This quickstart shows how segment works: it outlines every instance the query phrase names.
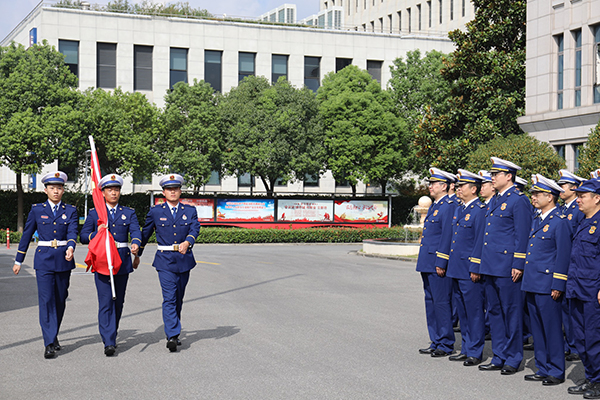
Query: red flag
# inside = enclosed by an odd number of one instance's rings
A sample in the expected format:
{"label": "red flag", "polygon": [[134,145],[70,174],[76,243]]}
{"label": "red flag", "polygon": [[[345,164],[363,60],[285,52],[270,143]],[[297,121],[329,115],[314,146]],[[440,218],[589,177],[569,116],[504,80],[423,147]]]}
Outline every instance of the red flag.
{"label": "red flag", "polygon": [[100,179],[100,169],[95,145],[92,136],[89,137],[91,148],[91,163],[92,193],[94,206],[98,216],[98,231],[94,238],[90,241],[88,248],[88,253],[85,262],[89,267],[91,266],[93,272],[97,272],[103,275],[111,275],[111,265],[112,267],[112,275],[118,274],[121,264],[121,260],[113,237],[107,228],[100,226],[107,224],[108,216],[104,198],[99,186]]}

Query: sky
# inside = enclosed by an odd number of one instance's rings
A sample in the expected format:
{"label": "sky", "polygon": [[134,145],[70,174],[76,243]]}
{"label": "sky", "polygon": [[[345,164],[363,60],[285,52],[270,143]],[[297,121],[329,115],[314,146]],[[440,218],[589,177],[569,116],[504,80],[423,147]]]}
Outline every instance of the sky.
{"label": "sky", "polygon": [[[226,14],[232,17],[256,17],[268,11],[286,3],[291,4],[296,4],[297,8],[297,18],[302,19],[318,12],[319,8],[319,0],[217,0],[181,0],[189,2],[190,6],[194,8],[198,8],[207,9],[210,13],[218,15]],[[0,41],[8,35],[40,2],[39,0],[0,0]],[[109,0],[88,0],[89,3],[106,4]],[[154,0],[155,3],[174,3],[178,1],[168,1]],[[43,2],[50,4],[56,2],[52,0],[47,0]],[[139,1],[133,0],[129,0],[131,4]]]}

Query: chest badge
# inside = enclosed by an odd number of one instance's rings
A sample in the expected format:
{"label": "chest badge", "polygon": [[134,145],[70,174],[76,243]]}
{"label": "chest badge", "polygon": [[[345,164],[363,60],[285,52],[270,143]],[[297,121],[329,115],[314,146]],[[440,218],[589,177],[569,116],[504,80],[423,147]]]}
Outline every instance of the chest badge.
{"label": "chest badge", "polygon": [[63,214],[62,217],[63,220],[66,220],[67,218],[66,214]]}
{"label": "chest badge", "polygon": [[573,214],[569,214],[567,218],[569,219],[567,220],[572,220]]}
{"label": "chest badge", "polygon": [[123,214],[121,217],[122,220],[126,220],[126,216]]}
{"label": "chest badge", "polygon": [[467,214],[465,217],[465,221],[469,221],[470,217],[470,214]]}
{"label": "chest badge", "polygon": [[433,214],[433,216],[437,216],[438,215],[438,211],[440,210],[435,210]]}
{"label": "chest badge", "polygon": [[596,230],[596,226],[592,226],[591,228],[590,226],[589,233],[590,234],[594,234]]}
{"label": "chest badge", "polygon": [[506,209],[507,205],[508,204],[504,203],[501,205],[501,210],[504,211]]}
{"label": "chest badge", "polygon": [[182,220],[187,220],[187,216],[185,214],[182,216]]}
{"label": "chest badge", "polygon": [[543,232],[547,232],[549,228],[549,224],[548,224],[544,226],[543,231]]}

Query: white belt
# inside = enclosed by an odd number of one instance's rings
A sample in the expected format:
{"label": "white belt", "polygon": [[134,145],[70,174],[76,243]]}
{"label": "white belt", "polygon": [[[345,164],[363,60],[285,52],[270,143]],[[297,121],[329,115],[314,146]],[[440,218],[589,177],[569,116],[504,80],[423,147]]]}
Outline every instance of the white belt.
{"label": "white belt", "polygon": [[68,243],[68,241],[59,241],[55,239],[56,240],[48,241],[38,241],[38,246],[49,247],[58,248],[56,247],[62,246],[66,246]]}
{"label": "white belt", "polygon": [[179,251],[179,244],[175,244],[166,246],[159,245],[158,244],[157,249],[161,251]]}
{"label": "white belt", "polygon": [[115,240],[115,244],[117,248],[124,248],[128,247],[128,243],[116,242]]}

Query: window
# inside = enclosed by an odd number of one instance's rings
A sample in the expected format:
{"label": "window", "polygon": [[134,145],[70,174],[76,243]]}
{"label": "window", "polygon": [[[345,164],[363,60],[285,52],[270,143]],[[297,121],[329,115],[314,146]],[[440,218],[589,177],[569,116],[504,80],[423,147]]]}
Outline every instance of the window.
{"label": "window", "polygon": [[375,23],[376,22],[372,21],[370,23],[370,30],[371,32],[375,32]]}
{"label": "window", "polygon": [[275,186],[279,186],[282,187],[280,186],[286,187],[287,185],[287,183],[283,183],[283,178],[280,178],[276,179],[274,186],[275,184]]}
{"label": "window", "polygon": [[181,82],[188,83],[187,70],[187,63],[188,49],[180,48],[170,48],[170,88],[172,89],[176,83]]}
{"label": "window", "polygon": [[313,57],[305,56],[304,61],[304,84],[310,89],[314,92],[316,92],[320,85],[320,57]]}
{"label": "window", "polygon": [[211,173],[210,177],[206,185],[220,185],[221,183],[220,175],[218,171],[214,171],[214,169]]}
{"label": "window", "polygon": [[239,52],[239,77],[238,81],[241,82],[244,78],[248,76],[255,75],[255,61],[256,53],[251,53]]}
{"label": "window", "polygon": [[581,92],[582,70],[582,50],[581,29],[573,31],[573,37],[575,44],[575,107],[581,106]]}
{"label": "window", "polygon": [[319,185],[319,176],[317,175],[314,176],[309,174],[305,174],[304,183],[304,187],[318,187]]}
{"label": "window", "polygon": [[381,61],[371,60],[367,60],[367,70],[369,73],[377,82],[381,84],[381,78],[382,66],[383,62]]}
{"label": "window", "polygon": [[281,23],[285,23],[285,9],[282,9],[278,11],[278,22]]}
{"label": "window", "polygon": [[400,34],[402,30],[402,12],[400,11],[397,12],[398,18],[398,28]]}
{"label": "window", "polygon": [[466,0],[462,0],[462,17],[465,17],[466,13]]}
{"label": "window", "polygon": [[565,145],[555,145],[554,148],[557,154],[564,160],[565,158]]}
{"label": "window", "polygon": [[380,32],[383,33],[384,31],[384,26],[383,17],[381,17],[380,19],[379,17]]}
{"label": "window", "polygon": [[146,184],[151,184],[152,182],[152,175],[139,175],[137,174],[133,176],[133,184],[139,185]]}
{"label": "window", "polygon": [[339,72],[339,71],[352,64],[352,59],[344,58],[336,58],[336,67],[335,72]]}
{"label": "window", "polygon": [[555,36],[555,40],[557,47],[557,103],[557,109],[563,109],[563,100],[564,92],[563,94],[564,82],[564,34],[560,34]]}
{"label": "window", "polygon": [[392,14],[390,14],[388,15],[389,29],[389,33],[393,33],[393,25]]}
{"label": "window", "polygon": [[281,77],[287,77],[288,71],[287,73],[288,67],[288,55],[280,55],[272,54],[272,83],[275,83]]}
{"label": "window", "polygon": [[450,20],[453,20],[454,18],[454,0],[450,0]]}
{"label": "window", "polygon": [[152,62],[153,46],[148,46],[134,45],[134,91],[144,90],[151,91],[153,90],[152,85]]}
{"label": "window", "polygon": [[327,28],[332,28],[333,26],[333,13],[332,11],[328,11],[327,14]]}
{"label": "window", "polygon": [[581,143],[572,145],[573,146],[574,158],[574,172],[576,173],[580,166],[579,158],[581,149],[582,149],[583,145],[583,143]]}
{"label": "window", "polygon": [[439,0],[439,23],[442,24],[442,6],[443,8],[442,0]]}
{"label": "window", "polygon": [[342,11],[339,10],[335,10],[334,13],[334,28],[337,29],[341,29],[342,21]]}
{"label": "window", "polygon": [[431,28],[432,26],[432,5],[431,1],[427,1],[428,13],[428,27]]}
{"label": "window", "polygon": [[115,89],[116,85],[116,49],[117,45],[112,43],[97,43],[97,88]]}
{"label": "window", "polygon": [[245,173],[243,174],[238,176],[238,186],[241,187],[253,187],[255,182],[254,177],[249,173]]}
{"label": "window", "polygon": [[421,31],[422,29],[422,11],[421,4],[419,4],[417,5],[418,15],[418,30]]}
{"label": "window", "polygon": [[411,33],[412,29],[411,12],[411,8],[409,8],[407,9],[408,27],[408,33]]}
{"label": "window", "polygon": [[74,75],[78,77],[78,71],[79,49],[79,41],[59,40],[59,50],[65,57],[65,64]]}
{"label": "window", "polygon": [[222,92],[222,51],[209,50],[205,50],[205,59],[204,63],[205,71],[205,81],[211,85],[215,91]]}
{"label": "window", "polygon": [[593,50],[594,52],[593,58],[594,76],[594,103],[600,103],[600,25],[593,26],[594,42]]}

